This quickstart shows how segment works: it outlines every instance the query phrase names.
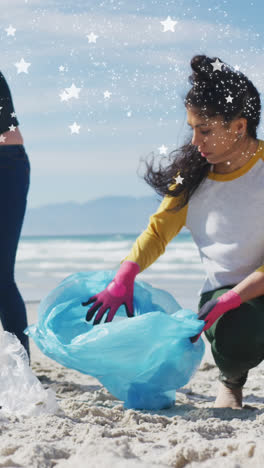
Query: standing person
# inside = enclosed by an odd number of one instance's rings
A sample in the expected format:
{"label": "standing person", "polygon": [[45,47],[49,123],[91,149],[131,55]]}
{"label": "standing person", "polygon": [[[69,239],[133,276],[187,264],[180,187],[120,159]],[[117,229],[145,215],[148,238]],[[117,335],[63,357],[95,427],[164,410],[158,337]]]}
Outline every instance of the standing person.
{"label": "standing person", "polygon": [[86,320],[91,320],[96,312],[94,323],[99,323],[103,315],[107,314],[106,321],[111,321],[120,305],[125,303],[128,316],[133,316],[133,288],[135,276],[154,262],[164,251],[167,244],[176,236],[184,225],[189,229],[200,253],[206,276],[200,295],[198,318],[205,320],[203,331],[211,344],[212,353],[220,372],[219,392],[214,407],[242,408],[242,389],[247,379],[248,371],[259,364],[264,358],[264,154],[264,142],[257,139],[257,128],[260,120],[261,106],[259,92],[245,75],[226,65],[217,58],[212,59],[203,55],[197,55],[191,61],[192,74],[189,79],[192,86],[185,98],[185,104],[188,123],[192,130],[192,140],[171,154],[167,166],[161,165],[155,171],[153,162],[148,164],[145,179],[164,198],[157,212],[151,216],[148,227],[137,239],[114,279],[106,289],[82,305],[93,304],[87,313]]}
{"label": "standing person", "polygon": [[0,317],[4,330],[15,334],[21,342],[29,355],[29,345],[28,338],[23,332],[27,325],[27,319],[25,305],[16,285],[14,277],[14,268],[17,248],[25,212],[27,196],[29,186],[30,168],[28,157],[24,149],[22,136],[18,127],[19,123],[16,116],[9,87],[2,73],[0,71]]}

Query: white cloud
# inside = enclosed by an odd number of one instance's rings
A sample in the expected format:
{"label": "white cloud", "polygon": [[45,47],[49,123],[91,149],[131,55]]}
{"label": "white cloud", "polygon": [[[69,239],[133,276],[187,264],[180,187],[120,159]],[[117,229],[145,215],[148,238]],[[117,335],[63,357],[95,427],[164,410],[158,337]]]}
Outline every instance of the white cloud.
{"label": "white cloud", "polygon": [[[45,2],[45,8],[42,1],[31,1],[26,7],[21,5],[21,0],[13,0],[12,18],[17,31],[17,38],[13,42],[2,37],[2,52],[1,67],[10,69],[23,51],[27,53],[25,59],[32,62],[31,76],[35,76],[38,68],[45,69],[53,67],[60,65],[62,60],[72,63],[72,69],[79,65],[80,69],[89,67],[96,72],[95,63],[101,64],[105,62],[108,69],[122,66],[122,71],[133,69],[138,66],[151,67],[161,65],[167,67],[174,62],[177,68],[184,66],[196,52],[218,51],[220,56],[228,56],[231,50],[238,50],[251,39],[247,29],[231,28],[227,25],[219,25],[199,20],[180,20],[175,29],[175,33],[167,34],[162,32],[160,20],[165,19],[157,16],[146,19],[142,16],[122,13],[118,15],[102,11],[101,15],[90,6],[87,6],[87,11],[77,15],[72,12],[66,13],[59,10],[62,5],[60,1]],[[91,31],[98,33],[99,37],[97,44],[89,44],[85,35]],[[1,22],[4,28],[9,21],[10,17],[10,9],[4,7]],[[241,55],[242,62],[249,55],[246,48]],[[5,6],[10,0],[0,0]]]}
{"label": "white cloud", "polygon": [[[52,173],[61,178],[86,174],[97,179],[101,173],[114,175],[115,167],[124,175],[130,172],[135,180],[139,157],[156,149],[163,143],[170,145],[175,134],[180,133],[181,123],[172,122],[174,117],[181,119],[184,114],[182,98],[188,85],[187,79],[190,72],[189,61],[194,54],[201,53],[216,56],[233,65],[238,64],[260,90],[264,91],[264,55],[260,46],[254,50],[254,44],[259,44],[246,23],[242,29],[203,21],[202,16],[196,20],[182,20],[171,12],[171,16],[179,21],[175,28],[175,32],[163,33],[160,21],[165,19],[167,15],[158,16],[155,11],[147,17],[127,12],[133,12],[133,2],[121,2],[119,12],[114,13],[99,7],[101,0],[77,0],[73,1],[57,0],[29,0],[27,4],[22,0],[1,0],[0,36],[1,40],[1,69],[7,77],[13,94],[15,106],[32,163],[34,177],[48,177]],[[81,89],[80,98],[77,102],[61,102],[59,96],[62,89],[69,88],[73,82]],[[22,58],[31,63],[28,75],[18,77],[14,64]],[[81,134],[71,137],[68,126],[75,121],[81,125]],[[15,38],[7,37],[5,29],[11,24],[16,28]],[[92,32],[98,36],[96,43],[89,43],[86,35]],[[111,100],[104,102],[103,93],[107,88],[112,93]],[[63,74],[58,71],[60,64],[68,68]],[[127,111],[132,111],[131,118],[127,118]],[[159,113],[164,120],[159,123]],[[35,184],[34,195],[39,190]],[[177,10],[176,1],[173,10]]]}
{"label": "white cloud", "polygon": [[[112,149],[107,151],[98,145],[97,149],[89,145],[88,138],[85,146],[84,144],[81,150],[77,143],[75,148],[74,142],[67,144],[72,149],[65,149],[54,151],[51,146],[49,151],[38,150],[33,153],[29,151],[33,173],[37,176],[48,176],[51,172],[51,167],[53,175],[74,175],[87,173],[91,177],[99,177],[103,174],[128,174],[130,173],[135,175],[139,164],[140,155],[136,151],[140,149],[137,146],[123,149],[122,155]],[[102,163],[104,167],[104,171],[102,171]]]}
{"label": "white cloud", "polygon": [[[127,14],[121,11],[119,15],[106,12],[94,12],[92,7],[87,6],[87,11],[77,15],[72,12],[60,12],[56,6],[60,2],[52,1],[48,6],[46,1],[44,8],[42,1],[33,1],[27,8],[21,4],[21,0],[12,0],[13,4],[12,13],[13,22],[17,30],[17,40],[20,34],[35,37],[36,43],[32,43],[31,47],[35,45],[39,53],[43,53],[38,46],[38,38],[49,35],[54,38],[54,45],[57,50],[56,41],[61,41],[68,46],[73,39],[80,39],[82,43],[78,45],[83,49],[92,50],[102,47],[106,50],[116,47],[127,49],[142,47],[192,43],[204,41],[210,44],[218,39],[236,38],[240,39],[245,35],[245,31],[241,28],[230,27],[199,20],[180,20],[172,34],[163,34],[160,22],[165,17],[155,16],[145,18],[136,14]],[[2,7],[1,18],[2,25],[10,19],[10,9]],[[94,45],[89,44],[86,35],[92,31],[100,36]],[[1,0],[1,6],[5,3],[10,6],[10,0]],[[54,49],[49,49],[50,54],[54,53]],[[36,9],[37,3],[42,8]],[[45,41],[43,45],[45,50]]]}

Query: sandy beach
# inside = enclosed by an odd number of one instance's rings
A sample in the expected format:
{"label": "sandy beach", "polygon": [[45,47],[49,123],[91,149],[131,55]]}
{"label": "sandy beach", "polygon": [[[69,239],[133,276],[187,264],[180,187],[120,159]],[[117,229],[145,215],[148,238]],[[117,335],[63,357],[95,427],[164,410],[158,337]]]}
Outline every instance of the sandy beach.
{"label": "sandy beach", "polygon": [[[124,410],[122,403],[109,394],[96,379],[65,368],[44,356],[31,341],[32,369],[45,388],[50,388],[55,392],[60,410],[55,414],[45,414],[40,416],[30,417],[1,413],[0,452],[0,467],[21,467],[44,468],[48,467],[69,468],[73,466],[95,468],[106,468],[114,466],[119,468],[150,467],[156,466],[161,467],[190,468],[203,467],[254,468],[263,467],[264,451],[263,443],[264,431],[264,369],[263,365],[251,371],[245,390],[245,403],[257,407],[250,410],[213,409],[212,407],[218,384],[217,378],[218,372],[214,365],[208,346],[202,364],[192,380],[183,388],[176,392],[176,405],[169,410],[153,411]],[[29,323],[35,323],[37,318],[37,303],[27,304]]]}

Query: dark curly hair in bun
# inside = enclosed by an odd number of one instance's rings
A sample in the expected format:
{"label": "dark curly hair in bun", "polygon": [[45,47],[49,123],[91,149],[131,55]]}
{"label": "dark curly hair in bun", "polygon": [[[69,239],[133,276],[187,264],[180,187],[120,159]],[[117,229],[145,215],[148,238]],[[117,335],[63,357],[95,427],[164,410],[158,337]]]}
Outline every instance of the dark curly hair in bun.
{"label": "dark curly hair in bun", "polygon": [[[221,116],[226,123],[230,122],[234,119],[242,117],[247,120],[247,132],[248,136],[255,139],[257,135],[257,128],[260,120],[261,108],[260,95],[251,81],[242,73],[225,64],[218,57],[210,58],[204,55],[195,55],[191,61],[192,73],[188,79],[192,86],[184,99],[185,107],[198,109],[201,114],[208,117]],[[166,159],[166,167],[159,163],[158,169],[154,169],[154,160],[145,163],[147,168],[144,179],[161,196],[169,195],[176,197],[181,195],[177,210],[187,204],[191,196],[208,174],[211,165],[200,154],[197,148],[189,141],[178,149],[173,151]],[[175,183],[174,178],[179,173],[184,179],[184,183],[172,188]],[[232,102],[227,100],[228,96],[232,97]]]}
{"label": "dark curly hair in bun", "polygon": [[[191,65],[193,72],[189,79],[192,86],[185,99],[185,105],[192,107],[199,108],[203,113],[209,117],[217,116],[218,115],[223,117],[224,121],[229,122],[235,118],[244,117],[247,121],[247,132],[250,137],[256,138],[256,130],[260,120],[261,106],[259,93],[253,84],[246,76],[227,65],[222,62],[217,58],[210,59],[203,55],[196,55],[191,61]],[[217,69],[214,71],[214,63],[219,62],[221,70]],[[228,96],[232,97],[232,102],[227,101]]]}

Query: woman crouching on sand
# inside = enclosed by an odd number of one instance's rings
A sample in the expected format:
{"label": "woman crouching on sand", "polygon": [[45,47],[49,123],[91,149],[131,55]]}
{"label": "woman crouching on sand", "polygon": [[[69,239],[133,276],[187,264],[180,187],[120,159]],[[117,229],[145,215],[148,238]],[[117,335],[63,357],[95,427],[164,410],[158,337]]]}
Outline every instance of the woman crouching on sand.
{"label": "woman crouching on sand", "polygon": [[215,407],[242,408],[242,389],[246,382],[249,370],[259,364],[264,359],[264,142],[256,138],[261,111],[260,96],[252,82],[243,74],[217,59],[198,54],[191,61],[192,74],[189,79],[192,86],[185,99],[187,119],[192,131],[192,139],[183,146],[170,154],[166,167],[160,164],[158,170],[154,169],[154,162],[147,164],[146,181],[164,198],[156,213],[152,215],[146,229],[136,240],[129,254],[123,262],[114,279],[105,290],[89,299],[84,305],[93,304],[87,313],[87,320],[91,320],[96,312],[94,323],[99,323],[105,313],[107,321],[111,321],[120,305],[125,303],[128,316],[133,316],[133,288],[136,275],[154,262],[164,251],[166,246],[180,231],[184,225],[189,229],[199,250],[206,276],[200,295],[198,318],[205,321],[204,332],[211,345],[212,353],[220,372],[220,385]]}

